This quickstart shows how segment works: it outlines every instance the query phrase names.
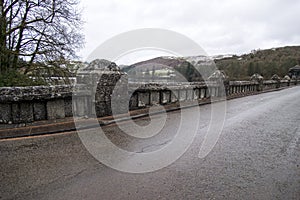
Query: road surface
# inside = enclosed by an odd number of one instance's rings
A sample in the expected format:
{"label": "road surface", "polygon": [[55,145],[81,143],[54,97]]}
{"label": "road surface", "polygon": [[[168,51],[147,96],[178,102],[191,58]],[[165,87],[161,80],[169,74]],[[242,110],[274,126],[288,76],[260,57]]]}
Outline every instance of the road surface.
{"label": "road surface", "polygon": [[[61,200],[70,199],[74,200],[79,199],[197,199],[300,199],[300,87],[294,87],[279,91],[261,94],[227,101],[227,115],[223,130],[217,143],[211,152],[203,159],[198,158],[198,153],[209,124],[211,105],[205,105],[200,107],[201,118],[196,137],[189,149],[174,163],[158,171],[142,174],[133,174],[116,171],[100,163],[92,157],[82,144],[76,132],[62,133],[54,135],[2,140],[0,142],[0,199],[26,199],[31,200],[50,199]],[[106,134],[115,144],[127,150],[139,152],[155,150],[166,144],[171,140],[180,120],[180,111],[168,113],[167,122],[161,134],[146,141],[127,138],[115,125],[104,127]],[[136,120],[137,124],[145,125],[149,123],[147,118]],[[187,112],[193,112],[196,108],[190,108]],[[191,125],[198,122],[190,120]]]}

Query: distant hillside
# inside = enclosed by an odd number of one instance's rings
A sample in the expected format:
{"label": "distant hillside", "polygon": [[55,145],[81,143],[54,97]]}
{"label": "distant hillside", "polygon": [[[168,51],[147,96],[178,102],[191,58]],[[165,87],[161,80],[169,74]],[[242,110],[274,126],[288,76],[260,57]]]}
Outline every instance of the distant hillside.
{"label": "distant hillside", "polygon": [[121,69],[126,72],[127,72],[130,76],[147,80],[147,79],[159,81],[160,80],[166,80],[170,79],[179,81],[183,80],[182,76],[188,81],[201,81],[202,79],[200,74],[193,66],[190,62],[183,58],[177,57],[158,57],[152,59],[136,63],[129,66],[126,66]]}
{"label": "distant hillside", "polygon": [[250,53],[239,56],[230,54],[210,57],[204,56],[182,57],[159,57],[137,63],[127,66],[121,66],[122,70],[135,77],[143,79],[156,80],[160,78],[167,79],[171,77],[175,77],[179,73],[185,77],[188,81],[199,81],[203,79],[194,66],[199,70],[200,68],[203,73],[205,68],[209,70],[205,74],[206,77],[213,73],[210,67],[206,66],[212,66],[213,61],[215,62],[218,69],[224,70],[231,80],[248,80],[253,73],[258,73],[262,75],[267,79],[271,78],[274,74],[278,74],[281,78],[288,74],[288,69],[300,63],[300,46],[291,46],[289,47],[284,47],[262,50],[254,50]]}
{"label": "distant hillside", "polygon": [[230,57],[219,59],[215,59],[215,63],[220,70],[224,70],[228,76],[232,79],[248,79],[252,74],[257,73],[261,74],[267,79],[272,77],[272,75],[277,74],[282,77],[288,74],[288,70],[300,62],[300,46],[291,46],[287,47],[274,48],[263,50],[254,50],[250,53],[239,56],[234,55]]}

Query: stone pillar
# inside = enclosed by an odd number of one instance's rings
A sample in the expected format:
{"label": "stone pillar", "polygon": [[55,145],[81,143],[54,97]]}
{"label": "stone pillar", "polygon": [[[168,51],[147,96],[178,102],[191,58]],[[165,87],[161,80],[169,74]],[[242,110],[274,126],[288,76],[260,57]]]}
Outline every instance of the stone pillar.
{"label": "stone pillar", "polygon": [[115,63],[105,60],[101,59],[101,60],[98,59],[91,62],[85,69],[81,70],[78,74],[77,83],[80,84],[84,84],[88,86],[90,94],[88,100],[89,114],[92,115],[96,114],[97,117],[101,117],[110,115],[114,114],[118,114],[127,113],[129,109],[128,84],[128,75],[120,70]]}
{"label": "stone pillar", "polygon": [[290,85],[291,79],[287,74],[286,76],[284,76],[283,80],[287,81],[287,87],[291,86]]}
{"label": "stone pillar", "polygon": [[276,81],[276,88],[280,88],[281,86],[281,81],[279,80],[281,80],[279,76],[276,74],[274,74],[271,79],[275,81]]}
{"label": "stone pillar", "polygon": [[95,101],[96,113],[97,117],[108,116],[108,115],[117,114],[127,113],[129,105],[128,102],[128,78],[126,73],[118,71],[111,71],[107,72],[102,72],[97,86],[95,97]]}
{"label": "stone pillar", "polygon": [[211,81],[215,82],[217,85],[218,86],[214,89],[218,92],[213,96],[220,97],[226,97],[224,96],[228,95],[229,85],[228,77],[226,75],[224,71],[217,70],[210,76],[209,76],[208,80]]}
{"label": "stone pillar", "polygon": [[251,76],[250,80],[253,81],[257,82],[258,84],[256,90],[258,91],[262,91],[264,87],[264,85],[263,80],[264,80],[263,76],[259,75],[260,74],[255,74]]}

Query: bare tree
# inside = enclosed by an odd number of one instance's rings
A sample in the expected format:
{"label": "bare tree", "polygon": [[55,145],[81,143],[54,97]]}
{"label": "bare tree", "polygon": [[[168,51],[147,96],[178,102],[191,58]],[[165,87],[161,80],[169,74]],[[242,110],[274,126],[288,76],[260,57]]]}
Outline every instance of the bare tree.
{"label": "bare tree", "polygon": [[49,68],[59,70],[60,63],[67,61],[76,57],[76,50],[83,46],[83,37],[80,32],[82,23],[80,13],[78,9],[78,0],[0,0],[0,73],[4,73],[10,70],[15,70],[18,68],[20,61],[25,61],[26,65],[24,72],[25,74],[36,70],[37,63],[40,63],[39,67]]}

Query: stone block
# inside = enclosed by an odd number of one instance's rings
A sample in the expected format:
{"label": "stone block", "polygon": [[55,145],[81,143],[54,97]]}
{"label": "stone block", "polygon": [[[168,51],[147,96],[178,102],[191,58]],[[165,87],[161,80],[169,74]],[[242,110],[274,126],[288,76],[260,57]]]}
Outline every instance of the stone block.
{"label": "stone block", "polygon": [[208,87],[206,90],[206,98],[210,98],[211,96],[211,87]]}
{"label": "stone block", "polygon": [[46,120],[47,118],[46,102],[34,102],[33,104],[34,120]]}
{"label": "stone block", "polygon": [[200,97],[201,99],[205,98],[205,91],[206,89],[205,88],[201,88],[200,91]]}
{"label": "stone block", "polygon": [[150,96],[151,96],[150,100],[151,100],[150,104],[153,105],[159,105],[160,101],[160,93],[157,91],[151,91]]}
{"label": "stone block", "polygon": [[171,92],[169,91],[162,91],[162,102],[163,104],[170,103],[171,96]]}
{"label": "stone block", "polygon": [[[89,115],[92,109],[95,109],[88,106],[90,106],[88,97],[79,97],[73,96],[72,105],[72,115],[77,117],[81,117],[87,115]],[[65,114],[66,116],[66,113]]]}
{"label": "stone block", "polygon": [[193,93],[194,91],[193,98],[194,100],[198,100],[200,95],[199,89],[194,89]]}
{"label": "stone block", "polygon": [[28,123],[33,122],[34,118],[33,113],[33,104],[29,102],[22,102],[20,103],[13,103],[12,106],[12,119],[13,123]]}
{"label": "stone block", "polygon": [[11,121],[12,121],[11,114],[11,104],[7,103],[0,103],[0,123],[7,123]]}
{"label": "stone block", "polygon": [[56,99],[47,102],[47,119],[58,119],[65,118],[65,109],[64,100],[62,99]]}
{"label": "stone block", "polygon": [[138,107],[143,107],[149,105],[150,105],[150,94],[147,92],[138,92]]}
{"label": "stone block", "polygon": [[65,114],[66,117],[71,117],[73,116],[72,103],[72,98],[65,98],[64,100]]}
{"label": "stone block", "polygon": [[179,99],[178,91],[174,90],[176,91],[171,91],[171,102],[173,103],[178,101]]}
{"label": "stone block", "polygon": [[187,96],[186,91],[187,90],[180,90],[179,93],[179,100],[181,101],[185,101]]}
{"label": "stone block", "polygon": [[187,100],[193,100],[193,90],[190,90],[190,89],[186,91],[187,96]]}

